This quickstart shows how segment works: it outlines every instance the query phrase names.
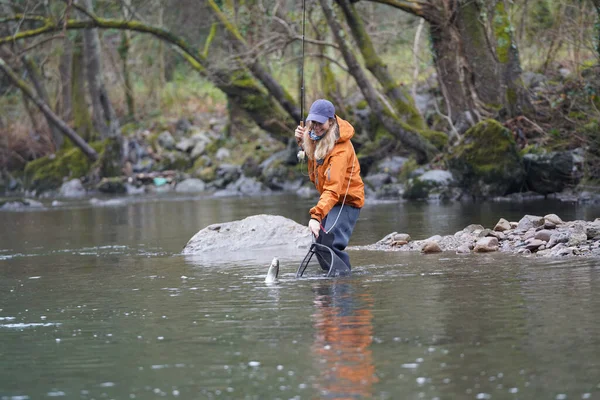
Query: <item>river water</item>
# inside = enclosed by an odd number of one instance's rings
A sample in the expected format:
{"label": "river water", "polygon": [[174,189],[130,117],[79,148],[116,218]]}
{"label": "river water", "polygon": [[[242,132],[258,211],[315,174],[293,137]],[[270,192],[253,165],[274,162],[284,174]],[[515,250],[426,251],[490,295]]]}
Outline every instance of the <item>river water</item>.
{"label": "river water", "polygon": [[[575,399],[600,398],[600,260],[581,259],[548,260],[506,254],[462,255],[444,253],[433,255],[399,252],[350,251],[354,274],[349,278],[321,279],[316,270],[305,279],[293,278],[300,259],[283,259],[278,285],[265,285],[264,278],[268,264],[251,259],[214,264],[179,254],[189,237],[208,224],[235,220],[261,213],[282,215],[304,224],[311,201],[282,195],[258,198],[151,197],[113,201],[103,206],[91,206],[87,200],[35,211],[0,212],[0,399],[66,398],[71,399],[363,399]],[[351,245],[371,244],[393,231],[409,233],[415,239],[453,233],[474,222],[492,228],[500,217],[516,221],[526,214],[556,213],[565,220],[600,218],[599,208],[545,202],[521,204],[497,203],[474,204],[368,203],[362,211]]]}

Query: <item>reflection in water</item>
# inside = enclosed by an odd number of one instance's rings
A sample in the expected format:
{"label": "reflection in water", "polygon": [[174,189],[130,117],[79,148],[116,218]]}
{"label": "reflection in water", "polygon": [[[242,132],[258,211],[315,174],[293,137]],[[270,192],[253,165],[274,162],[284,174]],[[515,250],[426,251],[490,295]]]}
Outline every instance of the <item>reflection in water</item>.
{"label": "reflection in water", "polygon": [[320,375],[317,379],[318,387],[324,398],[333,399],[351,399],[371,397],[373,383],[377,382],[371,348],[373,327],[372,322],[373,317],[372,313],[373,301],[371,294],[367,293],[356,295],[351,282],[337,280],[327,280],[317,284],[312,288],[316,295],[314,300],[315,308],[313,316],[313,325],[316,331],[312,350],[314,357],[318,362],[317,369]]}

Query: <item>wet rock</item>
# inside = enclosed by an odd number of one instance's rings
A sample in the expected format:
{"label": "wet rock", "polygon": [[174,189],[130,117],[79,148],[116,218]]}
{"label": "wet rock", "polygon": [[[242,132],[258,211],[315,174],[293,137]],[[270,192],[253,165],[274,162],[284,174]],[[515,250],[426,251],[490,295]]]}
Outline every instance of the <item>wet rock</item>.
{"label": "wet rock", "polygon": [[100,181],[96,187],[97,190],[103,193],[112,194],[119,194],[126,193],[127,189],[123,180],[119,177],[112,178],[104,178]]}
{"label": "wet rock", "polygon": [[544,154],[527,154],[523,157],[524,167],[527,174],[526,181],[529,188],[534,191],[541,194],[546,194],[560,192],[566,187],[570,185],[577,184],[579,178],[573,174],[573,157],[570,151],[554,152]]}
{"label": "wet rock", "polygon": [[500,219],[496,224],[493,229],[494,231],[503,232],[511,229],[510,222],[503,218],[500,218]]}
{"label": "wet rock", "polygon": [[177,134],[179,135],[183,135],[187,133],[192,127],[192,125],[190,121],[186,118],[182,118],[177,121],[177,122],[175,126]]}
{"label": "wet rock", "polygon": [[204,141],[198,141],[194,146],[191,152],[190,157],[195,160],[196,159],[201,156],[206,152],[206,150],[208,143]]}
{"label": "wet rock", "polygon": [[484,230],[485,229],[482,225],[476,224],[471,224],[464,228],[462,232],[468,233],[471,234],[476,234]]}
{"label": "wet rock", "polygon": [[469,245],[463,244],[458,247],[456,251],[456,254],[469,254],[471,253],[471,249]]}
{"label": "wet rock", "polygon": [[376,190],[386,184],[392,183],[392,179],[390,175],[386,173],[376,173],[378,174],[373,174],[368,176],[364,178],[364,182],[374,189],[375,190]]}
{"label": "wet rock", "polygon": [[443,170],[430,170],[419,176],[418,179],[423,182],[433,183],[438,186],[445,186],[450,184],[453,180],[453,176],[451,172]]}
{"label": "wet rock", "polygon": [[81,180],[77,179],[73,179],[65,183],[64,182],[59,191],[59,197],[68,198],[77,198],[86,197],[87,192],[83,186]]}
{"label": "wet rock", "polygon": [[307,226],[298,224],[294,221],[281,216],[261,214],[248,217],[242,220],[210,225],[201,230],[192,237],[183,250],[183,254],[198,254],[217,250],[223,258],[227,258],[232,252],[243,250],[263,251],[268,248],[293,249],[306,249],[310,246],[311,240],[310,233]]}
{"label": "wet rock", "polygon": [[242,176],[236,182],[232,183],[227,186],[227,190],[231,190],[236,192],[239,194],[249,196],[255,196],[269,193],[272,191],[254,178]]}
{"label": "wet rock", "polygon": [[453,152],[448,157],[448,166],[456,180],[459,187],[464,188],[476,197],[487,197],[502,196],[508,193],[518,191],[524,179],[524,172],[518,147],[511,132],[495,120],[488,119],[480,122],[468,130],[461,138],[461,142],[455,146]]}
{"label": "wet rock", "polygon": [[230,157],[230,151],[226,148],[222,148],[218,149],[215,155],[215,158],[220,161],[221,161],[229,157]]}
{"label": "wet rock", "polygon": [[584,232],[572,232],[569,237],[569,239],[567,245],[570,246],[577,246],[583,244],[587,241],[587,234]]}
{"label": "wet rock", "polygon": [[165,131],[160,134],[159,135],[157,139],[159,146],[163,148],[168,150],[172,150],[174,149],[176,144],[175,140],[169,131]]}
{"label": "wet rock", "polygon": [[473,251],[477,253],[492,252],[498,251],[498,239],[494,237],[486,237],[479,239],[476,243],[474,248]]}
{"label": "wet rock", "polygon": [[194,140],[190,138],[183,138],[183,139],[179,141],[176,145],[176,149],[182,152],[187,153],[191,151],[194,147],[196,144]]}
{"label": "wet rock", "polygon": [[547,244],[547,248],[551,248],[555,246],[560,243],[567,243],[569,240],[569,234],[566,232],[554,232],[551,236]]}
{"label": "wet rock", "polygon": [[486,230],[487,232],[486,236],[489,236],[497,238],[500,242],[501,241],[506,239],[506,235],[502,232],[499,232],[490,230]]}
{"label": "wet rock", "polygon": [[537,232],[536,233],[534,237],[535,239],[542,240],[546,242],[549,242],[551,237],[553,233],[553,231],[545,229],[544,229]]}
{"label": "wet rock", "polygon": [[406,157],[395,156],[391,157],[387,157],[377,164],[377,171],[384,173],[388,173],[392,175],[396,175],[399,174],[404,164],[408,160]]}
{"label": "wet rock", "polygon": [[546,244],[546,241],[541,240],[533,238],[526,241],[525,247],[529,250],[533,252],[535,251],[541,246]]}
{"label": "wet rock", "polygon": [[537,216],[531,215],[525,215],[519,222],[516,228],[524,231],[528,230],[532,228],[536,228],[540,226],[543,226],[544,222],[544,217]]}
{"label": "wet rock", "polygon": [[31,199],[23,198],[25,199],[19,199],[15,200],[5,201],[4,202],[0,201],[0,210],[9,211],[15,211],[28,209],[35,208],[42,208],[44,207],[42,203],[38,201]]}
{"label": "wet rock", "polygon": [[546,220],[544,223],[543,228],[546,229],[555,229],[557,225],[552,222]]}
{"label": "wet rock", "polygon": [[429,254],[442,252],[442,250],[439,245],[436,241],[426,241],[423,245],[421,249],[421,252],[425,254]]}
{"label": "wet rock", "polygon": [[199,179],[193,178],[189,178],[191,179],[186,179],[178,183],[175,187],[175,191],[181,193],[189,193],[202,192],[206,190],[206,186],[205,182]]}
{"label": "wet rock", "polygon": [[600,224],[593,223],[591,224],[586,225],[586,234],[588,239],[592,239],[596,238],[600,236]]}
{"label": "wet rock", "polygon": [[564,223],[563,221],[558,215],[554,214],[548,214],[544,216],[544,220],[548,222],[550,222],[556,225],[560,225]]}
{"label": "wet rock", "polygon": [[405,241],[407,242],[411,241],[411,237],[409,234],[405,233],[395,233],[392,238],[393,241]]}

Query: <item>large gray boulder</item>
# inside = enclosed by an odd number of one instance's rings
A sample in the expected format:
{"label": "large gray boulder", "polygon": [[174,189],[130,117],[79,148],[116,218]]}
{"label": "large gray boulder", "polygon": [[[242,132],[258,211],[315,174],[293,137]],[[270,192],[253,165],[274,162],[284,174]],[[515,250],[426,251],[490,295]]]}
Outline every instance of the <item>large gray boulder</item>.
{"label": "large gray boulder", "polygon": [[[275,256],[281,257],[292,256],[296,258],[306,254],[311,243],[311,237],[307,226],[301,225],[290,219],[281,216],[261,214],[248,217],[242,220],[209,225],[194,235],[189,241],[183,250],[184,255],[201,256],[219,260],[268,258]],[[266,258],[261,256],[267,254]]]}

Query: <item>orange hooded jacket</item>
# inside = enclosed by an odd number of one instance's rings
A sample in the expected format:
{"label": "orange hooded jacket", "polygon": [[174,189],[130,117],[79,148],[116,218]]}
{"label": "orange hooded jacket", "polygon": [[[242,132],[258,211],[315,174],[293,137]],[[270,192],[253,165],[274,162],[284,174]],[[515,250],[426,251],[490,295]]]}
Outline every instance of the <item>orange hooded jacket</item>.
{"label": "orange hooded jacket", "polygon": [[[362,208],[364,204],[364,185],[360,175],[360,166],[350,139],[354,136],[355,130],[351,124],[336,115],[340,136],[331,152],[325,157],[324,162],[320,165],[313,159],[308,159],[308,170],[310,179],[315,185],[320,194],[320,198],[316,206],[310,209],[311,217],[321,222],[333,207],[342,203],[358,208]],[[347,193],[345,201],[343,196]]]}

